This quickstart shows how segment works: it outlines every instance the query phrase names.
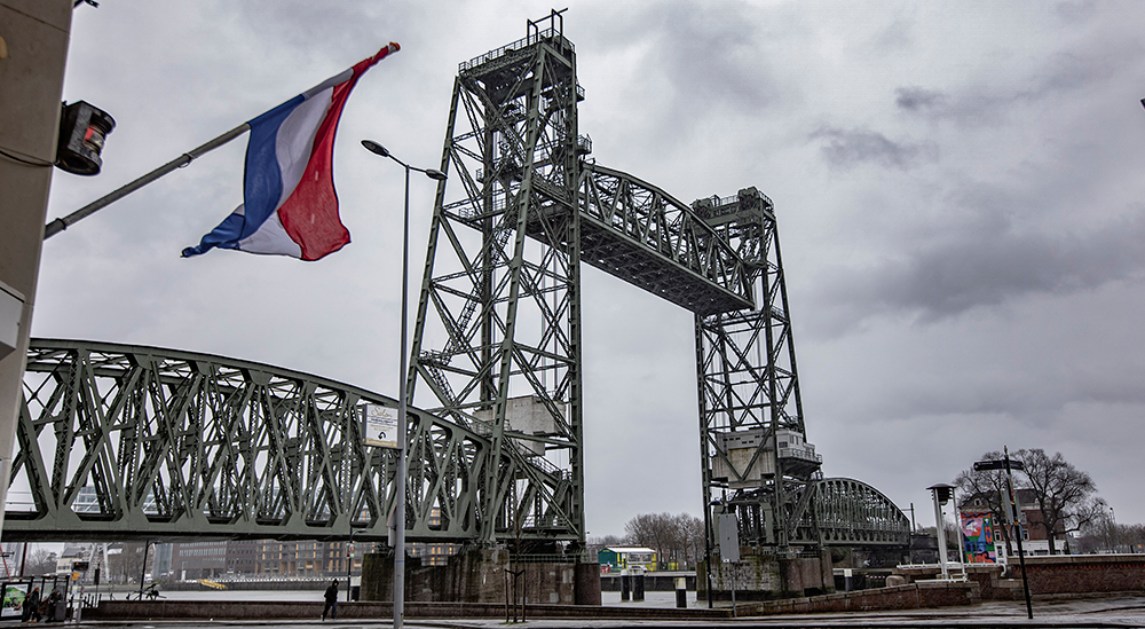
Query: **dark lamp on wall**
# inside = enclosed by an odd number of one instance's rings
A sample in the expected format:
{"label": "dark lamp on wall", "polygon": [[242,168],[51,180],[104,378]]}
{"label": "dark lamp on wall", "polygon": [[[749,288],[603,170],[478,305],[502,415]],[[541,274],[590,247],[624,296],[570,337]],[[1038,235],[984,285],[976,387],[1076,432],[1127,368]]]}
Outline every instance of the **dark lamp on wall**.
{"label": "dark lamp on wall", "polygon": [[107,113],[83,101],[63,105],[56,163],[57,167],[73,174],[89,176],[99,174],[102,164],[101,155],[106,137],[115,127],[115,120]]}

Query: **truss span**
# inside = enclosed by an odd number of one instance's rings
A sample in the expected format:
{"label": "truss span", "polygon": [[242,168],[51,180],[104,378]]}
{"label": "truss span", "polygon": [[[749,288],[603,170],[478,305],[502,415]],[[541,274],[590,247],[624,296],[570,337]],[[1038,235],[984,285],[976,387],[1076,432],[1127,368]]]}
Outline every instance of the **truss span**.
{"label": "truss span", "polygon": [[[362,444],[360,413],[366,403],[396,408],[396,400],[320,377],[246,361],[176,350],[82,341],[34,339],[29,350],[5,525],[5,539],[168,539],[186,537],[329,539],[355,535],[364,541],[384,541],[393,504],[396,451]],[[486,438],[421,411],[410,408],[407,536],[411,541],[464,540],[474,537],[481,519],[471,477],[482,474],[490,447]]]}
{"label": "truss span", "polygon": [[899,546],[905,547],[909,544],[910,524],[905,514],[888,498],[872,486],[854,479],[836,477],[823,479],[817,482],[814,510],[825,545],[850,547]]}
{"label": "truss span", "polygon": [[726,240],[696,214],[692,208],[655,186],[626,173],[594,164],[584,163],[580,185],[582,261],[700,315],[740,310],[753,307],[751,272]]}

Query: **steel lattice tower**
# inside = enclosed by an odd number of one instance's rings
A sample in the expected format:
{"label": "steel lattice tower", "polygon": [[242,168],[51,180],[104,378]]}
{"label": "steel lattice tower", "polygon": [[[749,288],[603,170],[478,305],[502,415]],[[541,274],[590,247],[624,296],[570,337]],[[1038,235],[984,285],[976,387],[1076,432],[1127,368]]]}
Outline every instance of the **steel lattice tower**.
{"label": "steel lattice tower", "polygon": [[439,183],[415,331],[411,388],[421,382],[438,401],[427,406],[432,411],[490,437],[493,452],[507,452],[500,465],[488,465],[477,492],[480,543],[505,539],[584,542],[581,416],[579,229],[577,191],[582,153],[588,149],[577,136],[577,102],[584,97],[577,83],[574,47],[563,35],[562,14],[553,11],[546,19],[528,23],[528,36],[461,65],[455,82],[441,166],[461,196],[447,200],[445,182]]}
{"label": "steel lattice tower", "polygon": [[807,442],[776,218],[771,200],[754,188],[747,188],[733,197],[700,199],[692,208],[730,244],[747,265],[758,299],[758,307],[695,317],[698,370],[702,468],[705,505],[717,505],[737,515],[741,544],[759,547],[819,546],[821,541],[814,510],[810,508],[822,459]]}

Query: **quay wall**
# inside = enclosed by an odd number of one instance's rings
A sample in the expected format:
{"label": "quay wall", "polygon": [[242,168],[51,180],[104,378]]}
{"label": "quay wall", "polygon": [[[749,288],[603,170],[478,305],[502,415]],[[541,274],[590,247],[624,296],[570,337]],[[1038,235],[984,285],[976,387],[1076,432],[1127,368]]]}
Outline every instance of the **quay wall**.
{"label": "quay wall", "polygon": [[[1027,557],[1025,562],[1031,596],[1072,596],[1108,593],[1145,593],[1145,554],[1109,554],[1105,555],[1067,555]],[[1021,600],[1024,596],[1021,577],[1022,571],[1019,563],[1014,560],[1003,575],[1003,566],[968,565],[966,569],[967,579],[979,585],[982,600]],[[937,578],[938,565],[901,567],[894,572],[912,582]]]}
{"label": "quay wall", "polygon": [[[1135,554],[1110,554],[1106,555],[1066,555],[1026,558],[1026,566],[1031,595],[1056,594],[1084,594],[1118,592],[1145,592],[1145,555]],[[1012,568],[1016,578],[1020,579],[1021,567],[1015,564]]]}

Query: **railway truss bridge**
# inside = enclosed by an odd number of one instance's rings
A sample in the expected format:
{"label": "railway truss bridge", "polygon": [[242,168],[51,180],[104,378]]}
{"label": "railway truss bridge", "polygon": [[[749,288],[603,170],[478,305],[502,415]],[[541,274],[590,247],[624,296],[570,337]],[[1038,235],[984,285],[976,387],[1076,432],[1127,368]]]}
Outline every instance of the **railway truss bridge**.
{"label": "railway truss bridge", "polygon": [[[563,34],[561,13],[528,24],[527,36],[459,66],[440,167],[450,178],[438,184],[411,351],[409,447],[407,540],[511,545],[521,552],[578,552],[585,542],[581,300],[581,266],[593,266],[694,313],[704,518],[714,506],[736,515],[742,545],[770,549],[906,545],[909,529],[906,516],[878,491],[857,480],[821,477],[821,461],[806,435],[775,213],[771,199],[754,188],[685,204],[651,183],[594,162],[588,137],[578,133],[577,106],[585,94],[577,80],[574,46]],[[395,494],[395,451],[363,446],[359,419],[365,404],[397,405],[389,398],[315,376],[253,363],[177,350],[40,339],[29,350],[4,539],[169,539],[203,537],[306,539],[386,540]]]}

